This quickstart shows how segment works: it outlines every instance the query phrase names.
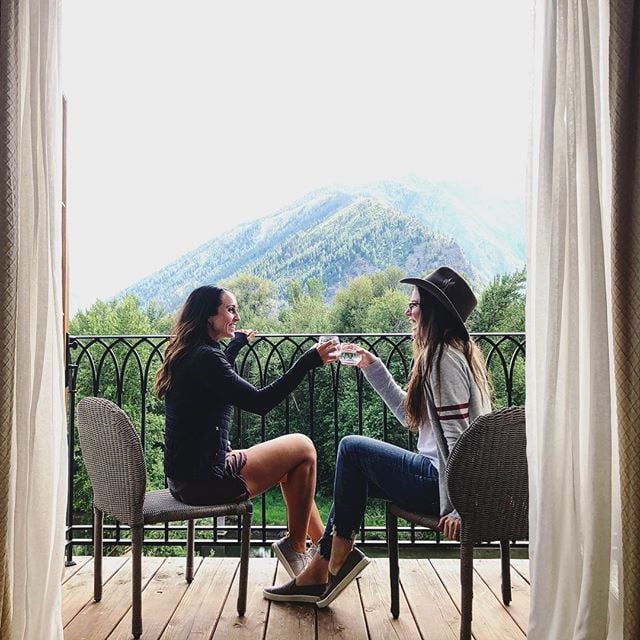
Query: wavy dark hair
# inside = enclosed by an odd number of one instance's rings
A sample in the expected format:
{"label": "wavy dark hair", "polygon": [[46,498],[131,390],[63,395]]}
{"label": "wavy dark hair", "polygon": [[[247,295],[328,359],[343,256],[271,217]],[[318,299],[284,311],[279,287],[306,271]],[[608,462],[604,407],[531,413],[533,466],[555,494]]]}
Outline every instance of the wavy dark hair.
{"label": "wavy dark hair", "polygon": [[455,348],[465,356],[475,381],[482,394],[490,397],[491,387],[483,354],[472,338],[468,337],[452,314],[433,296],[421,288],[416,287],[419,293],[421,314],[413,343],[413,363],[404,404],[407,427],[413,431],[417,431],[427,413],[426,388],[430,371],[434,366],[437,376],[440,372],[440,365],[445,345]]}
{"label": "wavy dark hair", "polygon": [[191,292],[179,311],[177,319],[172,330],[172,334],[164,355],[164,360],[156,376],[155,389],[158,396],[162,399],[171,388],[173,374],[176,365],[185,354],[195,345],[208,340],[208,318],[217,314],[222,301],[222,295],[228,290],[212,285],[206,285],[195,289]]}

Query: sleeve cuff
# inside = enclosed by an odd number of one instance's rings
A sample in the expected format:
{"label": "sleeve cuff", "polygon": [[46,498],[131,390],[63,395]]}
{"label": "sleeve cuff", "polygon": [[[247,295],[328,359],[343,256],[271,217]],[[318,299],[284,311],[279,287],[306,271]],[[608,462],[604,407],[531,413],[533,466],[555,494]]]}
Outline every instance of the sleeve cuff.
{"label": "sleeve cuff", "polygon": [[311,347],[301,358],[308,359],[310,369],[311,368],[316,368],[322,366],[323,362],[321,357],[315,347]]}
{"label": "sleeve cuff", "polygon": [[242,332],[235,332],[234,335],[233,341],[234,341],[238,343],[242,345],[241,346],[248,344],[248,339],[247,334],[246,334]]}

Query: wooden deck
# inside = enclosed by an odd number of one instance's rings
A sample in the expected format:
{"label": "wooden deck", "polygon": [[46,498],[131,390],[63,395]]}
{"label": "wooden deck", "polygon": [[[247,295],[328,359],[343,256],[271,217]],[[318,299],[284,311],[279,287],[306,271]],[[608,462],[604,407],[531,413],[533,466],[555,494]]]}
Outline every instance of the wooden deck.
{"label": "wooden deck", "polygon": [[[401,614],[393,621],[389,611],[388,561],[384,558],[374,559],[361,576],[329,608],[318,610],[312,605],[271,603],[261,597],[264,585],[282,582],[288,578],[274,558],[250,558],[247,613],[240,619],[236,611],[238,560],[234,558],[195,558],[195,580],[188,586],[184,579],[185,558],[145,557],[143,561],[143,636],[145,640],[199,638],[282,640],[302,638],[335,639],[457,640],[459,631],[459,561],[454,559],[401,559]],[[130,638],[131,562],[127,556],[104,558],[104,591],[101,603],[93,603],[93,563],[91,558],[76,558],[77,565],[66,569],[63,584],[63,619],[65,640],[113,640]],[[478,558],[475,562],[473,634],[476,640],[522,640],[526,635],[529,606],[529,566],[527,560],[512,560],[512,604],[504,608],[500,596],[500,560]]]}

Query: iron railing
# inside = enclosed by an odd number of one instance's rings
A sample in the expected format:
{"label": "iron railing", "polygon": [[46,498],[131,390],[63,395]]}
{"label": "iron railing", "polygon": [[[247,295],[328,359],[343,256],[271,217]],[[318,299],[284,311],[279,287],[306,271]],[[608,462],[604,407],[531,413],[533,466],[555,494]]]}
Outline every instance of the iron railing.
{"label": "iron railing", "polygon": [[[66,540],[66,558],[71,563],[74,545],[92,545],[91,491],[79,450],[76,429],[76,406],[81,398],[89,395],[107,397],[126,410],[139,431],[147,464],[150,489],[162,488],[165,484],[162,469],[162,441],[165,407],[156,397],[153,388],[155,375],[168,340],[166,336],[69,336],[67,342],[68,436],[68,498]],[[311,371],[302,385],[267,416],[259,417],[235,410],[232,447],[244,448],[278,435],[297,431],[307,434],[314,442],[318,451],[319,493],[330,497],[336,451],[341,437],[349,433],[365,434],[409,448],[414,446],[414,435],[400,426],[356,368],[335,364]],[[495,394],[494,407],[524,404],[525,335],[521,333],[485,333],[474,335],[488,362]],[[316,342],[318,335],[262,335],[240,352],[235,365],[240,374],[259,388],[280,375],[299,356]],[[410,335],[406,334],[339,334],[342,341],[355,341],[380,356],[399,381],[406,381],[411,365]],[[239,528],[233,518],[223,522],[200,522],[195,526],[198,545],[239,545]],[[286,522],[271,523],[267,495],[256,500],[252,541],[255,545],[265,545],[286,527]],[[145,527],[145,545],[186,545],[186,525],[167,524]],[[105,520],[105,544],[130,545],[128,528]],[[364,524],[360,543],[372,546],[386,544],[384,527]],[[404,529],[408,534],[402,544],[440,544],[439,536],[425,536],[413,526]]]}

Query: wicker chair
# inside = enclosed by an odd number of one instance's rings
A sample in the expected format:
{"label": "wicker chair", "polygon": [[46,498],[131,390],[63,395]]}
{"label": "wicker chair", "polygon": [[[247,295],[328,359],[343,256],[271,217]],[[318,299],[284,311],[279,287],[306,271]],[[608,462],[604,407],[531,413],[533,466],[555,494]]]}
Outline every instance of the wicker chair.
{"label": "wicker chair", "polygon": [[[525,413],[523,407],[511,407],[478,417],[460,437],[450,454],[447,469],[447,480],[450,499],[461,517],[460,563],[461,579],[461,617],[460,640],[469,640],[471,636],[473,585],[473,556],[475,543],[496,541],[500,542],[502,577],[502,601],[508,605],[511,600],[510,567],[510,541],[528,539],[528,474],[526,452]],[[410,522],[436,530],[439,518],[407,511],[392,503],[387,503],[387,524],[389,551],[391,594],[391,613],[395,619],[399,614],[399,580],[397,519],[400,517]]]}
{"label": "wicker chair", "polygon": [[253,504],[249,501],[229,504],[199,506],[190,506],[174,499],[168,489],[146,492],[146,468],[140,440],[128,416],[118,406],[106,399],[87,397],[78,403],[78,428],[81,450],[94,493],[94,601],[100,602],[102,594],[102,558],[103,512],[131,527],[132,553],[132,634],[137,639],[142,633],[142,598],[141,569],[144,525],[181,520],[187,520],[187,545],[186,580],[191,583],[193,576],[194,536],[194,518],[236,515],[242,518],[242,534],[239,590],[237,609],[240,616],[244,614],[246,606],[249,550]]}

